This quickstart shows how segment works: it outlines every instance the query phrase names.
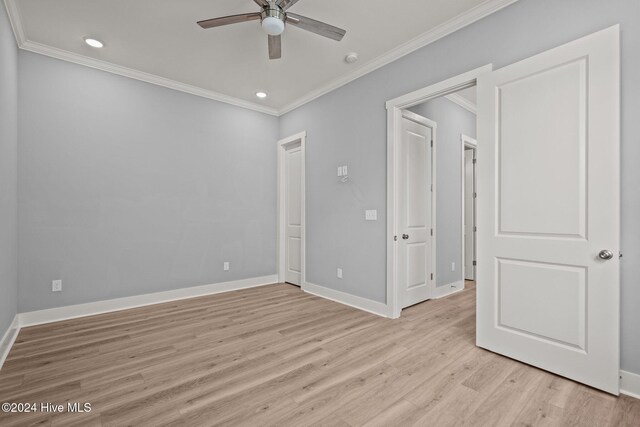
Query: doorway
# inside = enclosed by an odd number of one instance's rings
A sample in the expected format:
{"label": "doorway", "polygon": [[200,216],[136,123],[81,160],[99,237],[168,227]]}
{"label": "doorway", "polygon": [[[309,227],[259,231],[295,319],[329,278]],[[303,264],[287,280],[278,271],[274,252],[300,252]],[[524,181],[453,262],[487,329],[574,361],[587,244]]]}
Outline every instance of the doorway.
{"label": "doorway", "polygon": [[302,132],[279,141],[277,146],[278,192],[278,275],[279,281],[302,287],[305,282],[305,145],[306,133]]}
{"label": "doorway", "polygon": [[476,200],[477,196],[476,185],[477,140],[461,133],[462,167],[461,165],[462,175],[461,179],[462,185],[462,212],[461,217],[463,218],[462,227],[463,232],[462,247],[463,260],[462,264],[463,268],[463,277],[465,281],[475,281],[476,276],[475,272],[476,264],[476,234],[477,230],[476,221]]}
{"label": "doorway", "polygon": [[398,245],[395,238],[399,230],[399,170],[398,143],[401,139],[401,110],[477,84],[478,165],[477,174],[477,261],[476,345],[483,348],[614,394],[619,394],[620,312],[620,181],[620,28],[614,26],[494,71],[490,64],[387,102],[388,143],[387,148],[388,197],[387,306],[390,318],[400,317]]}

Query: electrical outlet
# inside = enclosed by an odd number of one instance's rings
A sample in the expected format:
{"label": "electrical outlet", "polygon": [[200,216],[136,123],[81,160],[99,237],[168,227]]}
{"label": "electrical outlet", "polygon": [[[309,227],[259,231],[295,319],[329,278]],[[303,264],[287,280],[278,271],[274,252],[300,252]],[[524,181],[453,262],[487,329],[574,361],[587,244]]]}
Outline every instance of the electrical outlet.
{"label": "electrical outlet", "polygon": [[62,280],[56,280],[52,281],[52,292],[61,292],[62,290]]}
{"label": "electrical outlet", "polygon": [[223,267],[224,271],[229,271],[230,269],[230,263],[228,262],[224,262]]}
{"label": "electrical outlet", "polygon": [[451,271],[455,271],[455,262],[452,262],[451,265]]}
{"label": "electrical outlet", "polygon": [[337,278],[342,279],[343,277],[343,272],[341,268],[337,268]]}
{"label": "electrical outlet", "polygon": [[366,210],[365,213],[365,220],[370,221],[377,221],[377,210]]}
{"label": "electrical outlet", "polygon": [[337,171],[337,175],[338,177],[342,177],[343,175],[343,170],[342,166],[338,166]]}

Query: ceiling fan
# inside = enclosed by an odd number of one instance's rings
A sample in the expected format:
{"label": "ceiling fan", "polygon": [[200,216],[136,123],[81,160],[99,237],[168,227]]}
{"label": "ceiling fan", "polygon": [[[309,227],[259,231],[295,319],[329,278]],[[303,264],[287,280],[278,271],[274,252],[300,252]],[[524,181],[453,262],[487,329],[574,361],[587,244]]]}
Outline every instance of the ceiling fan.
{"label": "ceiling fan", "polygon": [[262,12],[240,14],[205,20],[197,22],[199,26],[205,29],[232,24],[256,20],[261,20],[261,26],[268,36],[269,59],[275,59],[281,58],[281,35],[284,31],[286,23],[328,38],[339,41],[344,37],[346,31],[337,27],[306,17],[286,11],[300,0],[253,0],[262,8]]}

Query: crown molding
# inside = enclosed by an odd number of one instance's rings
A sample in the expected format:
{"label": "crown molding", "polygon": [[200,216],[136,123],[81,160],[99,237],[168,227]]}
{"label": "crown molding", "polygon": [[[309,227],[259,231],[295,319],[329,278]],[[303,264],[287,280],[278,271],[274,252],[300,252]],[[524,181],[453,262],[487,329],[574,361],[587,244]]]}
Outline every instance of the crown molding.
{"label": "crown molding", "polygon": [[368,62],[360,68],[349,74],[335,79],[327,84],[279,110],[279,115],[285,114],[309,102],[326,94],[394,61],[438,40],[475,22],[504,8],[519,0],[488,0],[483,3],[465,12],[382,55]]}
{"label": "crown molding", "polygon": [[353,72],[335,79],[280,109],[268,107],[156,75],[121,66],[61,49],[28,40],[25,34],[20,13],[15,0],[4,0],[14,34],[19,48],[36,53],[138,80],[221,102],[275,116],[280,116],[289,112],[340,87],[446,36],[514,3],[519,0],[489,0],[401,45],[394,49],[368,62]]}
{"label": "crown molding", "polygon": [[26,39],[23,27],[20,13],[14,0],[4,0],[5,8],[6,8],[11,27],[12,27],[16,41],[19,47],[23,44]]}
{"label": "crown molding", "polygon": [[4,0],[12,28],[19,48],[28,51],[119,75],[187,93],[247,109],[276,116],[280,115],[277,109],[268,107],[184,83],[153,74],[140,71],[111,63],[28,40],[23,29],[21,16],[15,0]]}
{"label": "crown molding", "polygon": [[221,102],[271,115],[278,116],[278,110],[260,105],[205,89],[148,73],[113,64],[105,61],[99,60],[42,44],[30,41],[25,41],[20,47],[21,49],[93,68],[153,84]]}
{"label": "crown molding", "polygon": [[445,95],[445,98],[454,103],[458,105],[468,111],[474,114],[477,114],[477,106],[469,100],[456,93]]}

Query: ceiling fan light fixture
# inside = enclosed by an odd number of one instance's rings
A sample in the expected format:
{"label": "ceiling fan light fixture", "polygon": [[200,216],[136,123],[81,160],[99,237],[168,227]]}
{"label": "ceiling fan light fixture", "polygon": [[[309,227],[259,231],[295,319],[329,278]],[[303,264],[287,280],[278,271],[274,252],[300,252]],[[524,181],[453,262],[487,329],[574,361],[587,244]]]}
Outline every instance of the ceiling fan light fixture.
{"label": "ceiling fan light fixture", "polygon": [[284,32],[285,24],[280,18],[272,16],[266,16],[262,21],[261,25],[264,32],[272,36],[276,36],[280,35]]}

